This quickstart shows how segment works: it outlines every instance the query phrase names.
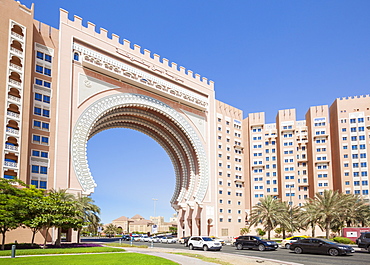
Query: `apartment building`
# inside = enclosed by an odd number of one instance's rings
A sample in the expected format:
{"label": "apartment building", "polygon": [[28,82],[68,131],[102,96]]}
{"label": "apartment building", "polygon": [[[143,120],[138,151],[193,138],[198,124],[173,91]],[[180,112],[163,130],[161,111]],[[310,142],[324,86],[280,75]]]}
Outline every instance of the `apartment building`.
{"label": "apartment building", "polygon": [[330,116],[331,126],[330,130],[331,138],[331,149],[333,164],[333,184],[335,189],[347,194],[356,194],[361,195],[364,199],[369,200],[369,166],[370,128],[370,98],[368,94],[365,96],[361,96],[345,98],[339,98],[334,101],[330,108]]}
{"label": "apartment building", "polygon": [[217,120],[216,124],[217,144],[217,200],[217,212],[220,235],[224,237],[238,235],[241,228],[245,226],[245,209],[248,196],[247,197],[245,185],[246,179],[244,175],[244,161],[243,130],[242,123],[243,115],[242,111],[222,102],[216,101],[216,114]]}

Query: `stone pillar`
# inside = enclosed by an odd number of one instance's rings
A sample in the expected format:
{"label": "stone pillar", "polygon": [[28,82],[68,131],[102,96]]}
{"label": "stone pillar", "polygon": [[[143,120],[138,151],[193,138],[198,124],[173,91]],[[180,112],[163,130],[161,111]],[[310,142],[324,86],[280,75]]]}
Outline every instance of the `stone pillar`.
{"label": "stone pillar", "polygon": [[177,232],[178,238],[180,238],[184,236],[185,236],[184,233],[185,232],[184,227],[184,219],[185,211],[180,207],[178,211],[177,228]]}
{"label": "stone pillar", "polygon": [[185,227],[184,228],[185,232],[185,236],[192,236],[192,214],[193,210],[188,206],[187,205],[185,214],[184,223]]}
{"label": "stone pillar", "polygon": [[193,214],[193,235],[201,236],[203,232],[201,230],[201,217],[202,209],[200,205],[198,204],[196,204],[194,208],[195,208]]}

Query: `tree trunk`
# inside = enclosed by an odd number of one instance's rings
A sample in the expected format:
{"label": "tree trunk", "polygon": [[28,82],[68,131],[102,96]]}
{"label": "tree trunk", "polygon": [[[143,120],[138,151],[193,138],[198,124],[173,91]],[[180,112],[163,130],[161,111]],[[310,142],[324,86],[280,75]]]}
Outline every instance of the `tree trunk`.
{"label": "tree trunk", "polygon": [[1,250],[4,250],[5,246],[5,232],[6,231],[2,232],[2,243]]}
{"label": "tree trunk", "polygon": [[32,231],[32,235],[31,246],[35,245],[34,244],[34,242],[35,234],[36,234],[38,230],[37,229],[33,229]]}
{"label": "tree trunk", "polygon": [[330,227],[330,223],[327,223],[326,226],[326,230],[325,228],[326,232],[326,239],[329,239]]}
{"label": "tree trunk", "polygon": [[284,226],[282,229],[282,236],[284,240],[286,237],[286,231]]}
{"label": "tree trunk", "polygon": [[312,237],[315,237],[315,227],[314,223],[311,223],[312,232],[311,230]]}
{"label": "tree trunk", "polygon": [[82,228],[78,228],[77,233],[77,243],[80,243],[80,236]]}
{"label": "tree trunk", "polygon": [[48,235],[49,227],[47,227],[45,236],[44,245],[44,249],[46,246],[46,244]]}
{"label": "tree trunk", "polygon": [[56,246],[61,247],[61,232],[62,228],[60,227],[58,227],[57,232],[57,239],[55,243]]}
{"label": "tree trunk", "polygon": [[271,230],[268,230],[268,240],[270,240],[270,236]]}

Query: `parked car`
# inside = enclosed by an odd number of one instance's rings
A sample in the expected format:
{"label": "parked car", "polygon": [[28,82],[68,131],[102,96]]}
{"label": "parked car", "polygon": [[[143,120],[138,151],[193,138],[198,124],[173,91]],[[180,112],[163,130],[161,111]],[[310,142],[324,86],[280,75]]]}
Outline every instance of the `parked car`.
{"label": "parked car", "polygon": [[225,240],[214,236],[210,236],[210,239],[211,237],[214,241],[219,242],[222,244],[223,247],[225,244]]}
{"label": "parked car", "polygon": [[166,243],[169,244],[173,243],[177,243],[177,237],[174,237],[170,236],[172,237],[167,237],[167,239]]}
{"label": "parked car", "polygon": [[144,242],[148,242],[149,237],[147,235],[143,235],[141,236],[139,241]]}
{"label": "parked car", "polygon": [[280,246],[281,248],[285,248],[289,249],[291,243],[295,242],[301,239],[308,238],[310,237],[308,236],[293,236],[291,237],[286,238],[283,240],[282,241]]}
{"label": "parked car", "polygon": [[178,243],[183,244],[185,244],[185,241],[189,241],[187,240],[191,237],[189,236],[185,237],[181,237],[178,241]]}
{"label": "parked car", "polygon": [[149,238],[148,241],[148,242],[152,243],[151,242],[155,243],[159,243],[160,241],[160,237],[154,236],[153,236]]}
{"label": "parked car", "polygon": [[189,237],[185,237],[184,242],[184,246],[187,247],[188,247],[188,242],[190,238],[190,235]]}
{"label": "parked car", "polygon": [[131,240],[131,236],[129,235],[123,235],[122,238],[122,240],[126,241],[130,241]]}
{"label": "parked car", "polygon": [[165,236],[161,238],[160,241],[161,243],[165,243],[169,244],[171,243],[175,243],[177,242],[177,238],[170,236]]}
{"label": "parked car", "polygon": [[313,238],[305,238],[292,243],[291,242],[290,249],[291,250],[298,254],[305,253],[329,254],[330,256],[344,255],[356,252],[355,251],[351,246],[339,244],[338,243],[323,239]]}
{"label": "parked car", "polygon": [[356,244],[357,244],[359,248],[363,248],[367,250],[370,254],[370,232],[363,232],[357,240],[356,238]]}
{"label": "parked car", "polygon": [[219,242],[214,241],[212,238],[204,236],[191,236],[188,241],[188,245],[190,250],[197,249],[203,249],[204,251],[213,250],[220,251],[222,247],[222,244]]}
{"label": "parked car", "polygon": [[245,248],[246,249],[257,249],[261,251],[268,250],[275,250],[278,248],[278,244],[274,241],[266,240],[264,240],[257,236],[240,236],[236,239],[235,243],[236,249],[241,250]]}

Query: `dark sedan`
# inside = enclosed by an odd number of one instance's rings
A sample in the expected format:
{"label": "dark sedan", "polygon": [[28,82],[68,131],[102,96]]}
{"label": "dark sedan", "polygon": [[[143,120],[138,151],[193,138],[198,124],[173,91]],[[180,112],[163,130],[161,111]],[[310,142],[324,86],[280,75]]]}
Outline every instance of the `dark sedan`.
{"label": "dark sedan", "polygon": [[296,254],[307,253],[328,254],[332,256],[343,255],[354,253],[355,251],[351,246],[339,244],[328,240],[323,239],[311,238],[305,238],[291,244],[290,246],[290,250],[293,250]]}
{"label": "dark sedan", "polygon": [[278,248],[278,244],[274,241],[264,240],[257,236],[239,236],[238,238],[237,236],[235,243],[236,249],[240,250],[245,249],[257,249],[261,251],[268,250],[275,250]]}

